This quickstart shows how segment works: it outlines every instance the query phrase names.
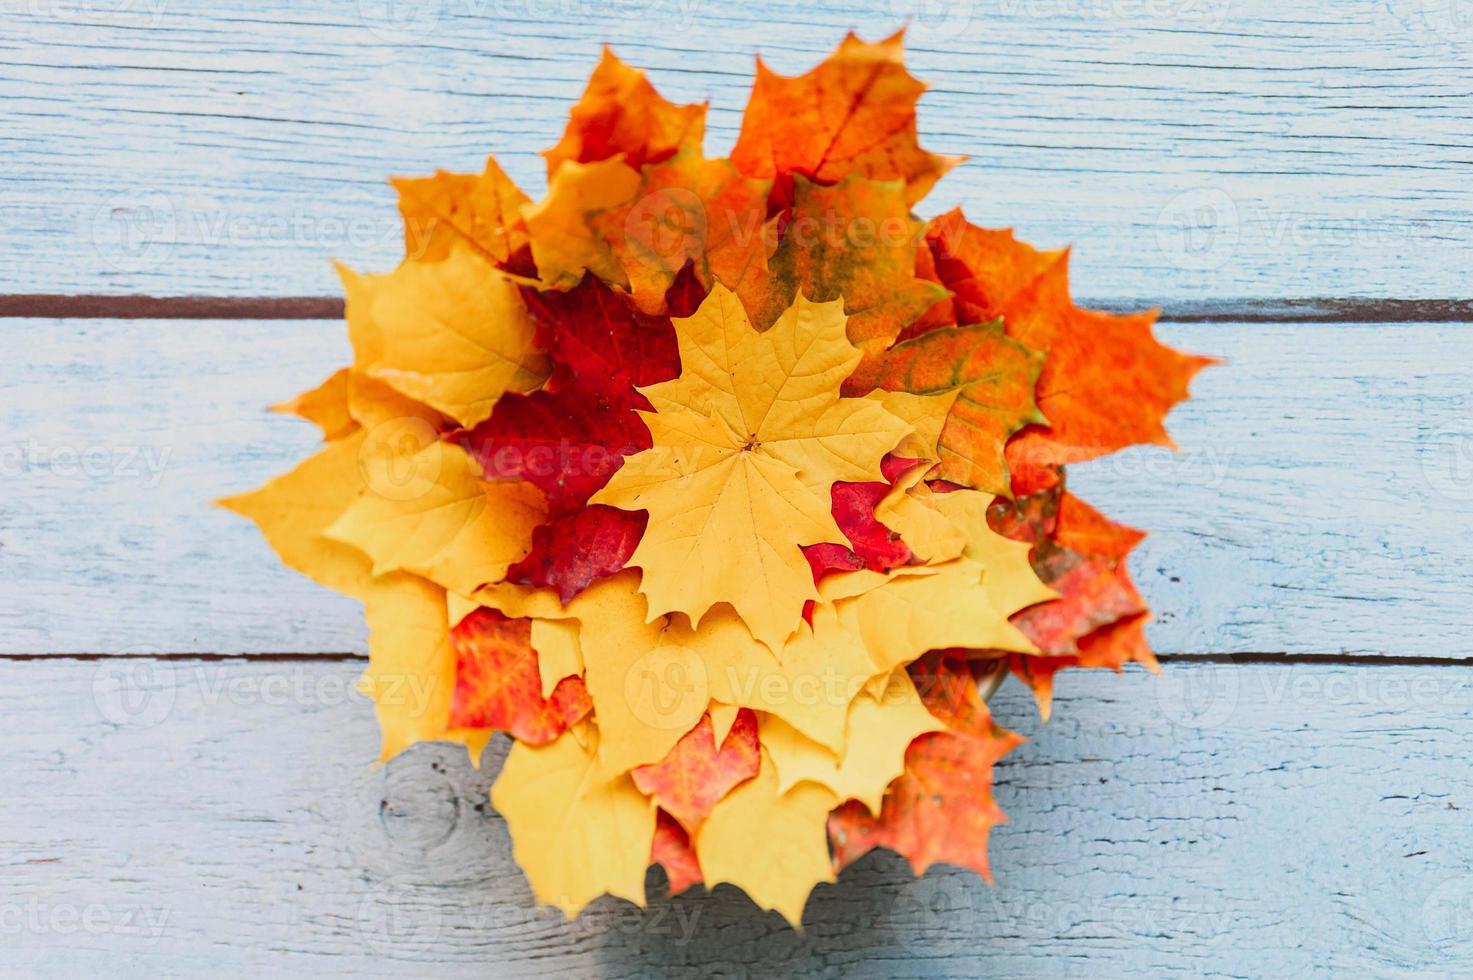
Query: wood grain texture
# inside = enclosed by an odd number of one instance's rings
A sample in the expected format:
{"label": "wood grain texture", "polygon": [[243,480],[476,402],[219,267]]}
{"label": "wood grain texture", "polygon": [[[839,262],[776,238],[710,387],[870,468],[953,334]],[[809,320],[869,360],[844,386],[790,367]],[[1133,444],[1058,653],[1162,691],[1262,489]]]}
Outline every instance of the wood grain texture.
{"label": "wood grain texture", "polygon": [[0,7],[0,175],[0,292],[285,296],[335,293],[326,255],[386,268],[401,249],[387,174],[478,169],[489,151],[534,195],[543,187],[539,150],[552,144],[605,40],[677,100],[712,100],[709,149],[723,153],[736,133],[756,51],[783,73],[809,68],[851,27],[878,38],[909,18],[914,71],[932,83],[920,120],[931,147],[973,157],[925,202],[926,214],[963,203],[975,221],[1012,226],[1043,246],[1076,243],[1074,284],[1082,296],[1174,303],[1206,297],[1469,297],[1466,271],[1473,263],[1473,92],[1466,83],[1473,25],[1461,0],[1355,0],[1289,9],[1270,0],[964,0],[956,3],[775,0],[738,4],[705,0],[426,0],[338,0],[306,7],[281,0],[249,0],[219,8],[158,2],[17,4]]}
{"label": "wood grain texture", "polygon": [[[1195,399],[1175,411],[1169,425],[1184,451],[1138,450],[1070,469],[1073,488],[1104,511],[1152,532],[1131,565],[1159,619],[1150,634],[1158,650],[1177,653],[1359,653],[1443,657],[1473,657],[1473,548],[1464,532],[1473,486],[1473,335],[1466,325],[1213,325],[1164,325],[1162,338],[1183,348],[1226,356],[1228,364],[1199,376]],[[314,451],[315,428],[264,410],[329,374],[349,357],[342,326],[329,322],[82,321],[0,320],[0,344],[29,356],[0,361],[0,457],[6,489],[0,500],[0,653],[362,652],[365,634],[358,607],[281,567],[252,526],[207,502],[255,486]]]}
{"label": "wood grain texture", "polygon": [[149,975],[585,976],[1052,977],[1455,976],[1473,957],[1473,774],[1446,760],[1473,736],[1473,686],[1449,668],[1190,667],[1149,675],[1064,675],[1053,723],[1037,726],[1027,695],[1011,684],[996,700],[1000,716],[1032,737],[1000,768],[998,796],[1012,821],[993,835],[994,889],[965,873],[940,868],[918,881],[891,855],[874,855],[814,895],[801,936],[730,888],[668,901],[655,874],[649,912],[604,898],[571,925],[556,911],[538,909],[511,858],[504,823],[485,802],[502,750],[493,746],[478,772],[452,747],[420,745],[383,768],[371,765],[378,744],[370,710],[350,689],[352,664],[178,664],[115,662],[0,663],[0,763],[9,778],[0,803],[0,851],[6,855],[0,911],[0,970],[37,976],[144,970]]}

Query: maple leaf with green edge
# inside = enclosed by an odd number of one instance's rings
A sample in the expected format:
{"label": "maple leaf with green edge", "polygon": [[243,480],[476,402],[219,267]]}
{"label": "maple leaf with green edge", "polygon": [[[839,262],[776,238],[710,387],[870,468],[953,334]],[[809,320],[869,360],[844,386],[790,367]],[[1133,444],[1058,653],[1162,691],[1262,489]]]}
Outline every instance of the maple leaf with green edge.
{"label": "maple leaf with green edge", "polygon": [[712,721],[708,713],[678,741],[665,758],[658,763],[638,767],[632,771],[634,782],[641,791],[655,799],[663,811],[675,818],[688,833],[695,833],[713,806],[737,785],[756,775],[760,764],[756,715],[749,709],[741,709],[718,751],[714,741]]}
{"label": "maple leaf with green edge", "polygon": [[1006,819],[992,796],[992,770],[997,761],[1023,741],[1020,737],[997,726],[977,691],[976,682],[965,654],[955,651],[930,653],[910,667],[912,676],[927,707],[948,729],[919,736],[908,746],[903,774],[889,786],[878,818],[861,802],[850,800],[829,815],[829,832],[836,868],[844,868],[875,847],[889,848],[906,858],[918,876],[937,862],[970,868],[991,881],[986,848],[990,829]]}
{"label": "maple leaf with green edge", "polygon": [[916,257],[924,226],[910,214],[899,181],[882,182],[851,175],[832,187],[797,178],[794,182],[792,207],[781,226],[781,239],[768,264],[769,275],[744,283],[739,292],[759,329],[766,329],[800,294],[817,303],[843,299],[850,342],[870,356],[888,347],[904,328],[946,295],[945,289],[915,275]]}
{"label": "maple leaf with green edge", "polygon": [[590,712],[592,705],[581,677],[567,677],[559,682],[549,698],[543,699],[537,655],[530,642],[530,619],[510,619],[491,609],[475,609],[450,631],[450,643],[456,659],[455,685],[450,704],[451,726],[461,728],[490,728],[504,731],[531,745],[547,744]]}
{"label": "maple leaf with green edge", "polygon": [[1001,318],[1009,337],[1046,355],[1037,384],[1037,403],[1048,423],[1023,430],[1006,448],[1013,473],[1095,458],[1133,444],[1145,443],[1174,448],[1163,423],[1172,406],[1186,398],[1192,376],[1216,359],[1182,354],[1157,342],[1152,335],[1155,312],[1117,315],[1080,309],[1069,298],[1066,249],[1046,254],[1016,240],[1009,231],[990,231],[971,225],[957,209],[930,222],[927,235],[939,280],[952,291],[957,323],[976,323]]}
{"label": "maple leaf with green edge", "polygon": [[960,394],[939,436],[940,465],[927,476],[1004,495],[1011,493],[1004,448],[1009,437],[1026,425],[1046,422],[1034,400],[1034,390],[1045,356],[1007,337],[1000,321],[932,330],[899,343],[862,363],[845,384],[845,393],[858,396],[877,389],[933,395],[960,388]]}

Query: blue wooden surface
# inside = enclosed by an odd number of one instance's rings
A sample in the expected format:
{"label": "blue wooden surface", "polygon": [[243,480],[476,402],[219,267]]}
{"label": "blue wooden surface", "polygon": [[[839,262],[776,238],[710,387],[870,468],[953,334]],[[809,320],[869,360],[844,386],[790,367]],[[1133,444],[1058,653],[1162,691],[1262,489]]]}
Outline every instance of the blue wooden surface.
{"label": "blue wooden surface", "polygon": [[[914,882],[895,861],[874,858],[819,893],[798,936],[727,890],[634,913],[612,900],[575,925],[533,907],[484,792],[489,776],[446,748],[423,747],[380,769],[370,710],[349,688],[362,635],[356,608],[284,573],[246,529],[197,505],[306,451],[308,432],[258,412],[343,359],[340,328],[328,323],[0,320],[0,707],[0,854],[0,972],[51,975],[420,975],[1217,976],[1459,976],[1473,963],[1473,832],[1468,765],[1473,427],[1469,327],[1462,323],[1176,324],[1162,330],[1170,341],[1231,358],[1171,420],[1185,454],[1133,453],[1075,471],[1075,488],[1110,513],[1153,530],[1134,568],[1159,617],[1151,636],[1164,651],[1210,660],[1172,663],[1163,677],[1066,674],[1052,725],[1038,727],[1020,690],[1004,691],[998,711],[1033,739],[1001,768],[999,796],[1013,820],[995,839],[996,890],[945,870]],[[605,39],[679,100],[712,99],[710,149],[729,145],[757,50],[782,72],[807,68],[851,26],[875,38],[909,16],[914,70],[935,83],[921,110],[929,145],[973,157],[921,207],[930,214],[955,204],[1047,246],[1075,242],[1075,289],[1086,296],[1232,309],[1302,297],[1466,300],[1473,249],[1473,19],[1462,0],[1349,0],[1289,8],[1262,0],[1028,0],[716,3],[712,0],[349,0],[308,6],[253,0],[226,7],[132,0],[59,0],[0,10],[0,293],[286,296],[332,293],[328,253],[367,267],[390,265],[400,242],[385,174],[475,167],[490,150],[535,194],[540,161]],[[1281,653],[1298,659],[1244,666],[1226,655]]]}
{"label": "blue wooden surface", "polygon": [[605,41],[679,101],[711,100],[708,148],[724,152],[735,135],[757,51],[778,71],[805,71],[852,27],[875,39],[910,19],[912,68],[933,86],[921,105],[921,128],[932,149],[971,155],[922,205],[931,214],[962,203],[976,222],[1011,226],[1045,247],[1075,243],[1075,288],[1083,296],[1156,302],[1213,298],[1330,296],[1462,297],[1473,258],[1473,184],[1466,180],[1473,134],[1473,95],[1466,81],[1473,36],[1465,0],[1341,0],[1292,6],[1265,0],[886,0],[870,3],[800,0],[343,0],[305,5],[284,0],[246,0],[224,9],[162,0],[53,0],[30,14],[0,11],[0,136],[7,193],[0,214],[0,292],[294,295],[336,292],[325,254],[380,268],[396,260],[401,238],[385,174],[479,169],[489,151],[534,195],[544,180],[538,151],[552,144]]}

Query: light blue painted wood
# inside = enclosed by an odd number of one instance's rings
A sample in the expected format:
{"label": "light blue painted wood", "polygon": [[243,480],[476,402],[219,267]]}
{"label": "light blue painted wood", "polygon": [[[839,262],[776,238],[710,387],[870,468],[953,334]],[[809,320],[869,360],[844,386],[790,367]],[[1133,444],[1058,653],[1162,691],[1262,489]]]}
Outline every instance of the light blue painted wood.
{"label": "light blue painted wood", "polygon": [[346,693],[356,672],[350,663],[158,664],[115,662],[0,663],[0,764],[8,778],[0,803],[0,852],[5,854],[0,972],[67,977],[96,972],[157,977],[225,975],[516,976],[1110,977],[1461,976],[1473,956],[1473,776],[1459,758],[1473,735],[1473,693],[1462,669],[1178,666],[1156,681],[1143,673],[1063,675],[1053,723],[1037,726],[1026,693],[1010,685],[998,699],[998,714],[1033,737],[1000,767],[998,797],[1012,821],[993,834],[994,889],[965,873],[938,868],[918,882],[892,857],[870,858],[813,897],[801,936],[730,889],[653,904],[647,913],[606,898],[571,925],[556,911],[536,910],[509,853],[504,825],[485,802],[501,753],[494,748],[478,773],[451,747],[420,746],[381,770],[371,765],[378,741],[368,705]]}
{"label": "light blue painted wood", "polygon": [[[1469,684],[1464,667],[1176,666],[1161,677],[1064,674],[1052,725],[1039,729],[1016,687],[1001,695],[1000,714],[1034,738],[1002,768],[999,796],[1014,822],[995,836],[996,890],[946,871],[914,882],[894,860],[869,861],[817,896],[800,937],[726,890],[638,914],[606,901],[575,925],[533,908],[484,793],[497,759],[477,774],[452,750],[426,746],[379,770],[369,707],[349,691],[355,664],[264,661],[222,665],[147,659],[65,661],[0,659],[0,854],[0,972],[68,976],[83,972],[517,976],[779,974],[845,976],[1459,976],[1473,963],[1473,854],[1468,823]],[[334,293],[324,255],[382,268],[399,249],[386,173],[474,167],[493,148],[528,189],[604,38],[677,99],[713,99],[711,149],[730,144],[757,48],[781,71],[807,68],[852,24],[874,38],[910,14],[914,70],[935,83],[921,114],[932,147],[975,157],[927,201],[928,214],[954,203],[1047,246],[1074,241],[1076,291],[1101,298],[1469,296],[1473,23],[1455,0],[1358,0],[1293,11],[1265,0],[1071,3],[995,0],[951,4],[556,0],[292,5],[259,0],[211,11],[149,3],[50,3],[0,7],[0,292]],[[1151,638],[1164,651],[1472,655],[1466,516],[1473,503],[1473,390],[1467,325],[1222,326],[1165,327],[1168,341],[1230,358],[1171,419],[1183,456],[1141,451],[1071,470],[1074,489],[1110,513],[1152,530],[1134,567],[1160,617]],[[1,322],[0,400],[0,653],[362,651],[357,607],[281,570],[249,527],[202,502],[275,473],[311,450],[309,428],[262,413],[265,404],[313,383],[347,356],[338,324]]]}
{"label": "light blue painted wood", "polygon": [[873,39],[911,19],[911,63],[934,87],[923,102],[921,126],[932,148],[973,156],[922,207],[927,215],[963,203],[975,221],[1011,226],[1045,247],[1076,243],[1074,281],[1081,296],[1166,302],[1214,297],[1381,296],[1466,298],[1473,259],[1473,93],[1467,77],[1473,30],[1462,0],[1354,0],[1288,9],[1270,0],[998,0],[852,2],[684,0],[339,0],[311,5],[265,0],[223,5],[56,1],[0,9],[0,292],[280,295],[336,293],[327,255],[378,268],[396,260],[400,236],[385,175],[477,168],[491,150],[532,193],[543,186],[539,150],[553,143],[605,40],[679,101],[712,100],[709,149],[724,153],[736,133],[756,51],[785,73],[809,68],[852,26]]}
{"label": "light blue painted wood", "polygon": [[[1378,653],[1473,657],[1473,549],[1465,532],[1473,491],[1473,336],[1465,325],[1171,325],[1159,328],[1164,340],[1187,349],[1225,355],[1229,363],[1199,376],[1196,396],[1169,419],[1182,453],[1143,449],[1070,469],[1072,485],[1087,501],[1152,533],[1130,566],[1158,617],[1150,638],[1162,652]],[[0,510],[0,652],[182,652],[363,651],[364,630],[358,607],[281,567],[251,524],[207,505],[217,496],[254,487],[314,451],[316,429],[264,409],[315,383],[350,358],[341,324],[318,322],[197,322],[0,320],[0,344],[28,355],[0,362],[0,460],[6,467]]]}

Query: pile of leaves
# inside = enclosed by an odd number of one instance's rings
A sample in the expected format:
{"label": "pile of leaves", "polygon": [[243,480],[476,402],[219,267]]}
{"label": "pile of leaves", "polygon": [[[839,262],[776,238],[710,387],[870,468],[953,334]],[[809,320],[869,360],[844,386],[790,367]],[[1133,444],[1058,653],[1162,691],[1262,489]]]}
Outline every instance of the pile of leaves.
{"label": "pile of leaves", "polygon": [[1162,420],[1204,363],[1156,343],[1150,313],[1120,316],[1079,309],[1069,299],[1066,251],[1043,252],[952,212],[924,222],[911,209],[958,160],[918,146],[915,104],[925,88],[903,68],[900,35],[872,45],[851,36],[815,70],[789,79],[761,65],[731,157],[708,159],[702,148],[706,105],[672,105],[640,74],[606,52],[548,161],[548,193],[533,203],[491,159],[483,172],[397,180],[408,258],[386,276],[342,272],[354,363],[283,407],[319,424],[327,446],[291,472],[224,504],[256,521],[285,564],[364,603],[371,651],[361,688],[376,701],[386,758],[423,739],[464,742],[475,760],[497,730],[515,740],[491,794],[537,898],[573,914],[605,892],[643,903],[648,865],[663,865],[671,892],[728,881],[798,925],[810,890],[876,846],[900,852],[919,874],[938,861],[987,872],[986,836],[1003,817],[991,794],[993,764],[1020,740],[991,719],[977,682],[1008,669],[1032,686],[1045,713],[1056,670],[1155,663],[1142,635],[1148,613],[1125,568],[1140,534],[1105,518],[1065,490],[1063,466],[1139,443],[1170,445]]}

